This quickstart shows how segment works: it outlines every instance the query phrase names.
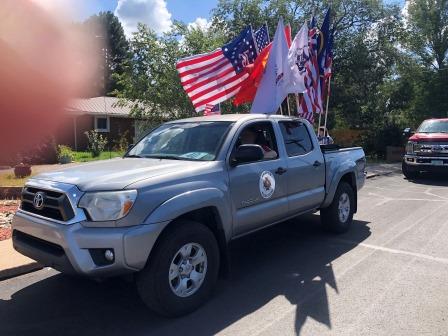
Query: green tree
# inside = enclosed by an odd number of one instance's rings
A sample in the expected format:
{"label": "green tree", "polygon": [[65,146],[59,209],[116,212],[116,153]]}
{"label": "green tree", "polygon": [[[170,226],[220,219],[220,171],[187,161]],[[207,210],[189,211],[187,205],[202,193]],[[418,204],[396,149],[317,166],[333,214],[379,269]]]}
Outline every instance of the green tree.
{"label": "green tree", "polygon": [[109,12],[101,12],[88,18],[87,20],[83,22],[82,27],[87,33],[89,37],[98,41],[95,45],[99,46],[98,53],[100,56],[100,68],[96,90],[95,95],[116,95],[118,90],[120,89],[113,75],[114,73],[119,74],[123,72],[123,65],[129,57],[129,44],[124,33],[123,27],[118,19],[113,13]]}

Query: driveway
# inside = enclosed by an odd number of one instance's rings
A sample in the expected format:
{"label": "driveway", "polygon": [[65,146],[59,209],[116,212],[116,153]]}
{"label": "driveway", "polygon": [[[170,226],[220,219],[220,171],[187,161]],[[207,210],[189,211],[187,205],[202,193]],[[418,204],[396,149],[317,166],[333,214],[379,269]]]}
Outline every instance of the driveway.
{"label": "driveway", "polygon": [[232,248],[232,278],[221,280],[212,300],[195,313],[179,319],[166,319],[158,317],[145,308],[139,299],[132,283],[122,279],[114,279],[102,282],[64,276],[51,269],[45,269],[19,277],[0,282],[0,335],[176,335],[295,335],[446,335],[448,328],[448,182],[440,178],[415,182],[407,181],[398,173],[371,178],[359,195],[359,210],[351,232],[336,236],[325,233],[320,228],[318,214],[297,218],[236,241]]}

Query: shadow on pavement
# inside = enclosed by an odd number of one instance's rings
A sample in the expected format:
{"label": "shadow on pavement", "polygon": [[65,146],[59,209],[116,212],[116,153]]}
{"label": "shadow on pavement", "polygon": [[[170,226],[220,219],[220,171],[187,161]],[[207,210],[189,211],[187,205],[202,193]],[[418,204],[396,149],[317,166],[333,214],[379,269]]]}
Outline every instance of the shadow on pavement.
{"label": "shadow on pavement", "polygon": [[441,173],[437,173],[421,172],[418,178],[408,180],[409,182],[420,185],[437,186],[448,186],[448,174]]}
{"label": "shadow on pavement", "polygon": [[[326,289],[328,285],[338,292],[337,284],[331,262],[357,246],[335,243],[330,240],[331,236],[321,230],[317,214],[294,219],[235,241],[232,245],[232,270],[231,279],[220,281],[212,299],[199,310],[187,316],[176,319],[166,319],[156,316],[141,303],[133,285],[121,279],[113,279],[100,283],[85,279],[72,278],[57,274],[41,280],[16,291],[9,300],[0,300],[0,335],[117,335],[210,335],[215,334],[262,307],[278,296],[285,296],[296,308],[295,328],[298,335],[307,318],[311,318],[331,328],[331,319]],[[367,222],[354,221],[351,231],[339,237],[359,244],[371,234]]]}

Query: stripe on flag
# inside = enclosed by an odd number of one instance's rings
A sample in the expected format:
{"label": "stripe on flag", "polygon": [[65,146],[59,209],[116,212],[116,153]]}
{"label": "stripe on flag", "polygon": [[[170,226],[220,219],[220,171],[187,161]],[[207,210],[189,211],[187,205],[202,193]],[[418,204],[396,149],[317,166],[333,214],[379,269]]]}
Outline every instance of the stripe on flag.
{"label": "stripe on flag", "polygon": [[214,106],[234,96],[240,89],[242,84],[249,76],[245,69],[246,66],[253,63],[258,54],[258,50],[251,27],[249,26],[242,31],[239,36],[221,48],[211,52],[185,58],[178,61],[176,67],[180,76],[181,84],[192,102],[194,107],[197,112],[201,111],[207,108],[207,104]]}
{"label": "stripe on flag", "polygon": [[206,104],[206,106],[204,112],[204,116],[217,115],[221,115],[220,104],[215,105],[211,104]]}

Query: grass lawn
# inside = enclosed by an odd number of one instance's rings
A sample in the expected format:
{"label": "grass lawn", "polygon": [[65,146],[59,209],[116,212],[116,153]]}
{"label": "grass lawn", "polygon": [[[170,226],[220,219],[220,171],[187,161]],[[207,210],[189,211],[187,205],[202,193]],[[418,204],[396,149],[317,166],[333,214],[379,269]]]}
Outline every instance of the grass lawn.
{"label": "grass lawn", "polygon": [[15,177],[14,173],[0,173],[0,186],[23,186],[26,180],[32,176],[35,175],[33,174],[30,176],[23,178],[15,178]]}
{"label": "grass lawn", "polygon": [[100,156],[96,157],[92,157],[92,156],[90,152],[73,152],[75,162],[85,162],[99,160],[104,160],[112,158],[119,157],[123,156],[124,152],[120,152],[110,151],[112,152],[107,151],[101,153]]}
{"label": "grass lawn", "polygon": [[[43,166],[32,166],[32,175],[24,178],[15,178],[14,174],[11,170],[1,173],[0,174],[0,187],[5,186],[23,186],[27,179],[33,176],[42,172],[52,170],[65,168],[64,165],[54,164],[56,165],[49,165],[55,167],[51,169],[45,168],[45,170],[38,168]],[[73,152],[74,162],[86,162],[98,160],[106,160],[112,158],[120,157],[125,153],[112,151],[110,152],[102,152],[99,157],[93,158],[90,152]]]}

